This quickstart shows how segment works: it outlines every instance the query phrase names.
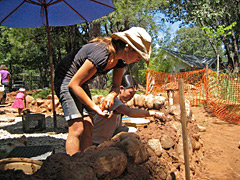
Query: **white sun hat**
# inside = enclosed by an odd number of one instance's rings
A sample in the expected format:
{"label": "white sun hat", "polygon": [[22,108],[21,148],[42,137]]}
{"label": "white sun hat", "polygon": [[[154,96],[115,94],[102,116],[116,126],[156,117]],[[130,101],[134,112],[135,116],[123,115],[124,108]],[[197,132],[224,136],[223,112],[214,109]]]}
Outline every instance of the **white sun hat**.
{"label": "white sun hat", "polygon": [[116,39],[120,39],[126,43],[136,51],[144,60],[147,64],[148,66],[149,62],[151,53],[151,45],[152,39],[150,35],[146,32],[146,30],[140,27],[133,27],[128,30],[121,32],[117,32],[112,34],[112,38]]}
{"label": "white sun hat", "polygon": [[20,93],[21,92],[23,92],[27,89],[23,88],[19,88]]}

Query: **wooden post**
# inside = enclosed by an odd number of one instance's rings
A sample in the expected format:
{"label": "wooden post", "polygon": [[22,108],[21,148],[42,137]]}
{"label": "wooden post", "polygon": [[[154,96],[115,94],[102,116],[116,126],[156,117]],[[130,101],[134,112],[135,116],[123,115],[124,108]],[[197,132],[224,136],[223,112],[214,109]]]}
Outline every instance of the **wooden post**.
{"label": "wooden post", "polygon": [[187,126],[187,119],[186,114],[185,103],[184,92],[183,79],[179,79],[179,98],[181,113],[182,132],[183,144],[184,155],[185,173],[186,180],[190,180],[190,176],[189,161],[189,154],[188,143]]}
{"label": "wooden post", "polygon": [[30,90],[34,89],[32,87],[32,73],[31,71],[29,79],[30,81]]}
{"label": "wooden post", "polygon": [[205,74],[206,74],[205,79],[205,84],[206,98],[206,102],[208,102],[208,97],[209,99],[208,94],[208,65],[206,65],[206,69]]}
{"label": "wooden post", "polygon": [[219,54],[217,54],[217,81],[219,77],[219,67],[220,61],[219,63],[220,59]]}
{"label": "wooden post", "polygon": [[147,70],[146,81],[146,90],[145,94],[148,94],[149,90],[149,86],[150,82],[149,83],[150,75],[150,70],[148,67],[147,69],[146,72]]}

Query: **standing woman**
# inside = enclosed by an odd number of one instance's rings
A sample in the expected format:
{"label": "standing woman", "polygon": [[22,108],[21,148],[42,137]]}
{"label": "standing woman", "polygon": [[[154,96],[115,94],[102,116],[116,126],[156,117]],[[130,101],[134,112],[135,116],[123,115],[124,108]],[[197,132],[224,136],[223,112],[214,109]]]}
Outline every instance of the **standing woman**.
{"label": "standing woman", "polygon": [[[132,63],[139,62],[142,57],[148,65],[151,52],[151,36],[146,31],[146,30],[140,27],[134,27],[126,31],[114,33],[111,37],[104,38],[98,37],[94,39],[76,51],[70,53],[60,62],[55,71],[55,78],[54,82],[56,94],[58,96],[63,108],[65,118],[68,123],[68,136],[66,142],[66,151],[70,156],[77,152],[81,152],[92,144],[91,136],[93,128],[92,118],[94,113],[96,113],[101,116],[105,116],[108,114],[102,111],[105,109],[110,109],[114,102],[114,99],[119,93],[123,72],[126,65]],[[109,93],[103,101],[102,105],[103,109],[102,109],[92,101],[90,91],[88,85],[91,79],[101,74],[105,74],[111,70],[113,69],[112,87]]]}
{"label": "standing woman", "polygon": [[7,67],[5,65],[1,65],[0,68],[1,79],[2,77],[1,81],[3,86],[4,85],[5,90],[3,94],[3,97],[1,101],[2,104],[5,104],[7,94],[7,90],[9,85],[10,79],[10,74],[7,70]]}

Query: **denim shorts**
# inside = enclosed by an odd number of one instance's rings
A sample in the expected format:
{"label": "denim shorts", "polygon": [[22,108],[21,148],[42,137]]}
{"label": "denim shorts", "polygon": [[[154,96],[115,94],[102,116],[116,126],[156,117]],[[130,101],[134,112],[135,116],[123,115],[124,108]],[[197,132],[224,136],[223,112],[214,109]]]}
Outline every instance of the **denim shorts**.
{"label": "denim shorts", "polygon": [[[74,92],[69,89],[68,85],[71,79],[70,79],[64,78],[59,86],[55,88],[59,90],[58,91],[56,91],[56,93],[61,103],[66,121],[87,116],[94,113],[94,111],[87,106],[80,102],[80,101],[74,93]],[[86,83],[81,86],[88,96],[91,98],[90,89],[89,91],[88,83],[87,85]],[[57,84],[59,83],[54,83]]]}
{"label": "denim shorts", "polygon": [[9,84],[9,82],[2,82],[3,86],[4,84],[4,88],[3,99],[5,100],[7,95],[7,91]]}

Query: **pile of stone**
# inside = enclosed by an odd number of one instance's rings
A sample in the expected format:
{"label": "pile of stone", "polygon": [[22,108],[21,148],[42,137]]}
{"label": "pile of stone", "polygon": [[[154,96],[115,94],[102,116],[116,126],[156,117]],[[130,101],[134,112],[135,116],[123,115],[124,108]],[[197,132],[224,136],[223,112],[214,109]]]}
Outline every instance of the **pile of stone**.
{"label": "pile of stone", "polygon": [[[142,95],[136,94],[132,100],[126,104],[130,107],[145,109],[155,109],[166,113],[167,119],[164,120],[160,119],[149,118],[151,123],[146,126],[138,128],[137,134],[131,133],[121,133],[116,135],[109,141],[103,143],[98,146],[92,146],[86,149],[85,152],[76,154],[71,157],[64,153],[57,153],[48,157],[40,169],[35,174],[28,176],[22,172],[9,170],[0,172],[0,179],[76,179],[91,179],[95,180],[102,179],[111,179],[120,180],[127,179],[131,180],[140,179],[146,180],[153,179],[185,179],[185,174],[183,147],[180,106],[176,98],[173,104],[169,104],[169,98],[164,96]],[[202,129],[198,126],[190,109],[190,103],[186,100],[187,123],[188,135],[188,140],[190,168],[191,178],[195,178],[200,173],[201,165],[201,161],[203,157],[203,144],[199,133]],[[47,101],[51,101],[51,97],[47,100],[36,100],[35,102],[28,100],[32,105],[46,108]],[[101,103],[103,96],[102,95],[92,97],[96,105]],[[61,110],[57,97],[56,99],[57,109]],[[51,103],[49,103],[48,107],[51,107]]]}
{"label": "pile of stone", "polygon": [[[161,111],[165,113],[170,119],[173,118],[176,120],[180,120],[180,111],[179,96],[177,96],[173,97],[173,103],[171,104],[169,104],[169,98],[164,96],[158,95],[155,96],[151,94],[147,95],[141,94],[135,94],[133,98],[125,104],[128,106],[132,108],[137,108],[149,110],[153,109]],[[190,103],[186,98],[185,101],[186,113],[189,121],[195,120],[194,119],[191,109],[189,108],[191,107]],[[101,104],[102,100],[103,100],[104,96],[100,95],[95,95],[94,97],[93,95],[93,100],[97,105]]]}
{"label": "pile of stone", "polygon": [[32,175],[27,175],[22,172],[15,172],[15,173],[11,170],[4,171],[0,171],[0,179],[41,179],[48,180],[53,179],[64,180],[68,179],[81,180],[92,179],[90,180],[105,179],[144,179],[148,180],[151,179],[149,175],[148,170],[142,166],[148,159],[149,155],[146,147],[142,143],[138,135],[131,133],[120,133],[110,140],[112,141],[105,142],[98,146],[92,146],[86,149],[84,153],[76,153],[75,155],[71,156],[62,153],[58,153],[48,157],[44,162],[41,167],[37,172]]}

